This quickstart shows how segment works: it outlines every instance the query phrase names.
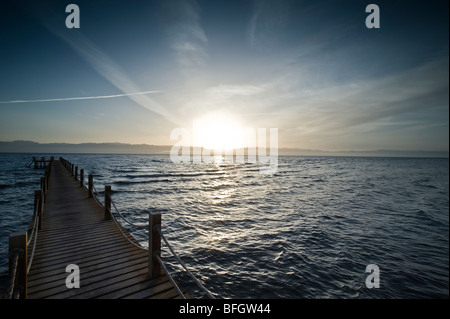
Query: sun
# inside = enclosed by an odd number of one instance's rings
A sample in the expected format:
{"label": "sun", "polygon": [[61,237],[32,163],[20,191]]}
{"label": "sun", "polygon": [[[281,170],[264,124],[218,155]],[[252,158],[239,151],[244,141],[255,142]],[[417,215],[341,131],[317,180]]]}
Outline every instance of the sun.
{"label": "sun", "polygon": [[244,146],[244,141],[243,134],[244,130],[239,121],[232,115],[220,113],[213,113],[194,120],[194,138],[193,142],[194,146],[197,146],[212,150],[228,150],[240,148]]}

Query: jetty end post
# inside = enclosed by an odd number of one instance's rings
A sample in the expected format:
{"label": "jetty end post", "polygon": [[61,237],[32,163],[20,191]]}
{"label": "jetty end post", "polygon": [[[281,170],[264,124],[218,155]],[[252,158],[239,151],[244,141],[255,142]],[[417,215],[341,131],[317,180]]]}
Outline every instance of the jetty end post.
{"label": "jetty end post", "polygon": [[154,278],[161,275],[161,267],[156,257],[156,256],[160,257],[161,253],[161,239],[160,235],[157,230],[157,227],[161,227],[161,213],[149,213],[149,230],[148,234],[149,238],[149,245],[148,268],[148,273],[151,278]]}
{"label": "jetty end post", "polygon": [[[14,294],[14,290],[20,289],[20,299],[27,299],[27,284],[28,280],[27,275],[28,262],[27,239],[27,234],[26,230],[21,232],[15,232],[9,235],[9,267],[10,285],[8,294],[12,297]],[[18,254],[17,264],[14,262]]]}
{"label": "jetty end post", "polygon": [[93,176],[94,175],[90,174],[88,176],[88,187],[89,191],[88,194],[88,198],[92,198],[93,196]]}
{"label": "jetty end post", "polygon": [[106,220],[110,220],[111,218],[111,186],[105,186],[105,195],[104,193],[105,198],[105,202],[104,219]]}

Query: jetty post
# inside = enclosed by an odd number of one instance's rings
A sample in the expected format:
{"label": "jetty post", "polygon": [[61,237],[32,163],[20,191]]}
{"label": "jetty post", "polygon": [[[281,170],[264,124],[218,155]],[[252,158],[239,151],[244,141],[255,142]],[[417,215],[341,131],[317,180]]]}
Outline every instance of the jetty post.
{"label": "jetty post", "polygon": [[84,185],[84,169],[81,169],[80,172],[80,187],[83,187]]}
{"label": "jetty post", "polygon": [[105,205],[104,214],[104,219],[106,220],[110,220],[111,218],[111,186],[105,186],[105,193],[104,191],[105,200],[104,207]]}
{"label": "jetty post", "polygon": [[26,231],[10,233],[9,240],[9,275],[10,281],[8,289],[8,295],[12,298],[15,294],[21,299],[27,299],[28,277],[28,258],[27,235]]}
{"label": "jetty post", "polygon": [[157,230],[158,227],[161,227],[161,213],[149,213],[149,232],[148,236],[149,240],[149,256],[148,265],[149,269],[148,272],[151,278],[154,278],[160,275],[161,271],[161,267],[157,258],[161,256],[161,238]]}
{"label": "jetty post", "polygon": [[88,198],[93,198],[93,176],[94,175],[90,174],[88,176]]}

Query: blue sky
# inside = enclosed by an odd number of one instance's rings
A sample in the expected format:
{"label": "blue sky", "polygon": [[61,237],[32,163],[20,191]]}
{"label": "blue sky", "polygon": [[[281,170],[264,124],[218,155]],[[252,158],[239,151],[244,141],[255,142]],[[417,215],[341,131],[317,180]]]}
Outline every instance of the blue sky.
{"label": "blue sky", "polygon": [[[11,1],[0,3],[0,141],[31,140],[39,142],[120,142],[138,144],[173,144],[169,134],[176,127],[191,128],[194,119],[215,111],[230,113],[245,126],[256,128],[279,128],[279,147],[331,150],[448,150],[449,118],[448,1],[286,1],[205,0],[137,1]],[[365,27],[366,5],[376,2],[381,12],[381,29],[369,29]],[[67,29],[65,8],[71,2],[80,7],[80,29]]]}

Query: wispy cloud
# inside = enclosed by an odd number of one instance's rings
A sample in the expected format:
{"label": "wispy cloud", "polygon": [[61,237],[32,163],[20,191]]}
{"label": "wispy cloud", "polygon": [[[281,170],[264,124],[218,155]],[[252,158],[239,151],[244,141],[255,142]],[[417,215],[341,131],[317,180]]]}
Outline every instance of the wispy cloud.
{"label": "wispy cloud", "polygon": [[253,0],[254,6],[247,33],[249,45],[253,48],[257,47],[264,43],[265,44],[276,39],[279,32],[287,23],[288,17],[287,1],[277,0]]}
{"label": "wispy cloud", "polygon": [[168,16],[169,24],[168,28],[171,42],[171,46],[175,53],[178,66],[184,71],[194,70],[205,65],[208,55],[205,49],[208,40],[200,23],[200,8],[196,1],[182,0],[165,2],[165,12]]}
{"label": "wispy cloud", "polygon": [[[100,75],[112,84],[123,93],[123,96],[127,96],[139,105],[150,111],[160,115],[167,120],[173,123],[179,123],[178,119],[167,109],[148,96],[148,93],[154,91],[145,91],[132,81],[121,67],[91,41],[78,30],[73,29],[69,32],[65,29],[61,29],[59,21],[54,17],[50,16],[46,13],[40,11],[36,13],[42,15],[41,20],[42,24],[52,33],[61,39],[67,44],[78,54]],[[120,93],[118,96],[122,96]],[[136,93],[141,92],[142,94]]]}
{"label": "wispy cloud", "polygon": [[47,102],[68,101],[83,100],[106,99],[124,97],[129,97],[133,96],[159,93],[162,91],[143,91],[145,92],[126,93],[122,94],[108,95],[95,96],[81,97],[58,98],[42,99],[20,100],[0,101],[0,104],[4,104],[25,103],[32,103]]}
{"label": "wispy cloud", "polygon": [[[298,86],[288,85],[284,86],[280,84],[281,80],[277,79],[280,89],[268,91],[264,99],[260,99],[259,107],[269,109],[276,106],[282,117],[285,131],[289,133],[289,139],[296,140],[321,140],[325,137],[346,136],[349,142],[358,139],[358,134],[371,132],[376,136],[383,135],[387,128],[395,128],[398,134],[414,128],[426,129],[437,123],[441,126],[448,126],[448,117],[440,119],[438,114],[448,114],[449,85],[448,74],[448,58],[428,62],[414,68],[380,77],[343,83],[327,82],[320,87],[312,83],[313,93]],[[274,115],[269,120],[274,122],[278,116]]]}
{"label": "wispy cloud", "polygon": [[250,96],[263,93],[264,89],[259,86],[247,84],[241,85],[221,85],[213,87],[207,89],[207,94],[217,97],[223,98],[223,99],[235,96]]}

